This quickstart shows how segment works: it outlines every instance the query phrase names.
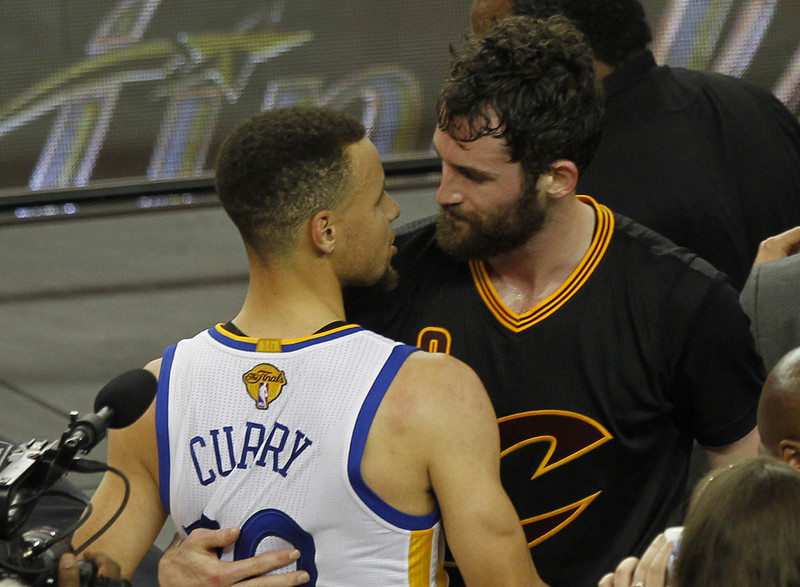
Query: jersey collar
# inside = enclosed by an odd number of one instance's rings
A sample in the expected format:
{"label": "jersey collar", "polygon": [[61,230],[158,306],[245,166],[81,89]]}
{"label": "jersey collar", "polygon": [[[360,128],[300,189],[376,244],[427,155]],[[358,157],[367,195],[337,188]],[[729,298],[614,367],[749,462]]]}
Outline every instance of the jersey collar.
{"label": "jersey collar", "polygon": [[209,335],[218,342],[231,348],[254,352],[289,352],[345,336],[364,329],[363,327],[353,324],[346,324],[342,326],[330,329],[302,338],[288,340],[264,338],[254,338],[235,334],[226,329],[224,324],[220,323],[208,330]]}
{"label": "jersey collar", "polygon": [[525,313],[518,314],[509,309],[498,295],[488,275],[484,262],[475,260],[469,262],[470,270],[477,290],[487,307],[502,325],[515,332],[520,332],[543,320],[555,312],[583,287],[602,259],[609,245],[615,226],[615,220],[611,210],[588,196],[577,196],[581,200],[594,208],[597,219],[593,239],[584,257],[568,279],[550,296]]}

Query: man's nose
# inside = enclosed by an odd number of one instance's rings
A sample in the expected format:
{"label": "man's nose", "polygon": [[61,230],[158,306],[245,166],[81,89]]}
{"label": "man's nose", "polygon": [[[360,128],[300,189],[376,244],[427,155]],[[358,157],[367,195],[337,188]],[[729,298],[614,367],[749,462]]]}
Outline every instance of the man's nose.
{"label": "man's nose", "polygon": [[443,206],[459,204],[463,202],[464,197],[457,183],[454,179],[453,174],[445,168],[442,172],[442,178],[436,194],[436,200],[439,205]]}

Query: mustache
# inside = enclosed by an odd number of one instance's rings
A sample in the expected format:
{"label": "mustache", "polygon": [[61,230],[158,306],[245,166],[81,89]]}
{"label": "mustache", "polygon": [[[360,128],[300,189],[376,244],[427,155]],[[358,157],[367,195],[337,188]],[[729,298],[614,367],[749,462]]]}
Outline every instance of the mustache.
{"label": "mustache", "polygon": [[473,215],[462,211],[459,206],[459,204],[447,204],[443,205],[440,205],[439,215],[442,217],[450,217],[461,220],[468,221],[473,220]]}

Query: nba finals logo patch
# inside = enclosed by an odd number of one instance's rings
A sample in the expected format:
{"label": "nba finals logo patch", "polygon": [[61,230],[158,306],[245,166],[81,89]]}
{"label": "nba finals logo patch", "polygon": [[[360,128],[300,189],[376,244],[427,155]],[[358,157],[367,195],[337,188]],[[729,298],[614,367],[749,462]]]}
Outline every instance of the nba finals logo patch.
{"label": "nba finals logo patch", "polygon": [[255,367],[243,375],[243,380],[250,396],[255,400],[257,408],[266,410],[269,404],[279,396],[286,382],[285,374],[270,364],[260,364]]}

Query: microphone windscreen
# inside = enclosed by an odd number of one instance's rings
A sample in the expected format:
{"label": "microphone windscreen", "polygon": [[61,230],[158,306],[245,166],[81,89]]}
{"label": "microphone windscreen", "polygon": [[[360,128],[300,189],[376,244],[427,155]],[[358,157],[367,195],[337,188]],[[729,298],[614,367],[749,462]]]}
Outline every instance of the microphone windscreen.
{"label": "microphone windscreen", "polygon": [[109,408],[114,412],[108,424],[110,428],[123,428],[132,424],[142,416],[151,404],[156,394],[158,385],[156,377],[149,371],[142,369],[134,369],[121,374],[110,381],[102,388],[96,397],[94,405],[95,412],[99,412],[103,408]]}

